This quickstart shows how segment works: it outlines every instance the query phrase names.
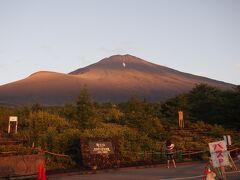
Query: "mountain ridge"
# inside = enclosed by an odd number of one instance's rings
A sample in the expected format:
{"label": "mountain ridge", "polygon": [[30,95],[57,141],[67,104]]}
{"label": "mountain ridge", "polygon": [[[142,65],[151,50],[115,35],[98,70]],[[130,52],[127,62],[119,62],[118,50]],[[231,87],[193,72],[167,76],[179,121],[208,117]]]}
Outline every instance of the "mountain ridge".
{"label": "mountain ridge", "polygon": [[37,102],[46,105],[62,105],[66,103],[70,103],[74,101],[83,87],[87,87],[93,99],[98,102],[122,102],[128,100],[131,96],[135,96],[146,99],[150,101],[158,101],[167,99],[181,93],[188,92],[197,84],[203,83],[222,89],[230,89],[235,86],[232,84],[223,82],[204,77],[178,71],[167,67],[152,63],[134,56],[126,54],[128,55],[116,55],[105,58],[95,63],[85,67],[77,69],[67,74],[48,71],[40,71],[32,74],[26,78],[15,82],[0,86],[0,103],[9,104],[19,104],[21,105],[35,103]]}

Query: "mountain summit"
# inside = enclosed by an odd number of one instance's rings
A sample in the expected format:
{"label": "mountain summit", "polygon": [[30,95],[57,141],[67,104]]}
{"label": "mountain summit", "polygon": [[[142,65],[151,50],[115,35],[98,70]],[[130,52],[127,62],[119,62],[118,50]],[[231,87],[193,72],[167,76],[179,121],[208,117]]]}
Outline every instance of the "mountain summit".
{"label": "mountain summit", "polygon": [[119,71],[126,70],[136,70],[145,72],[149,70],[152,71],[156,65],[141,59],[130,55],[115,55],[108,58],[103,59],[97,63],[91,65],[84,68],[77,69],[77,70],[70,73],[71,74],[77,75],[87,71],[90,70],[115,70]]}
{"label": "mountain summit", "polygon": [[234,87],[234,85],[182,72],[152,63],[130,55],[116,55],[103,59],[96,63],[83,68],[81,68],[67,74],[43,71],[35,73],[25,79],[1,86],[0,87],[0,103],[9,104],[25,104],[40,103],[46,105],[62,105],[65,103],[73,102],[79,94],[80,90],[85,86],[89,91],[94,100],[100,102],[122,102],[128,100],[131,96],[136,96],[140,98],[144,98],[150,101],[155,101],[164,100],[180,93],[187,92],[193,88],[196,84],[203,83],[222,89],[230,89]]}

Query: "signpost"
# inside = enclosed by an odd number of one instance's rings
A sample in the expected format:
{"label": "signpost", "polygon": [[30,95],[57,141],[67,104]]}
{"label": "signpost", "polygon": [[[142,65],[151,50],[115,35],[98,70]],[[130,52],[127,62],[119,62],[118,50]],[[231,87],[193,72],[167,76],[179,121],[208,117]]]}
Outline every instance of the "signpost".
{"label": "signpost", "polygon": [[226,144],[226,145],[231,146],[232,145],[231,136],[229,135],[224,135],[223,137]]}
{"label": "signpost", "polygon": [[120,150],[118,142],[114,139],[112,138],[81,138],[80,140],[81,156],[83,165],[87,168],[96,169],[111,168],[118,167],[120,164]]}
{"label": "signpost", "polygon": [[179,126],[180,128],[184,128],[184,122],[183,115],[183,111],[178,111],[179,122]]}
{"label": "signpost", "polygon": [[229,158],[229,153],[228,153],[226,145],[224,139],[223,141],[219,141],[211,143],[209,143],[210,152],[213,166],[215,168],[220,168],[223,179],[226,179],[225,166],[226,166],[230,165]]}
{"label": "signpost", "polygon": [[215,168],[223,166],[228,166],[229,164],[228,153],[227,148],[225,142],[226,141],[216,141],[218,142],[209,143],[210,152],[213,164],[213,165]]}
{"label": "signpost", "polygon": [[10,116],[9,119],[8,129],[8,133],[11,133],[11,123],[13,122],[17,123],[15,125],[15,135],[17,133],[18,121],[18,117],[16,116]]}

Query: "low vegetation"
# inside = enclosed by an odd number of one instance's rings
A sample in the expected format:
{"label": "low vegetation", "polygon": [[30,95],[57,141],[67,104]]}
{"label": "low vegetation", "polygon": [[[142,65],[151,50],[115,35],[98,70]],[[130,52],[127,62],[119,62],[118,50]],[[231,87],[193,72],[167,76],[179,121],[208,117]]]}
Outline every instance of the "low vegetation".
{"label": "low vegetation", "polygon": [[[100,104],[92,101],[91,97],[86,89],[82,90],[75,104],[67,104],[63,107],[44,107],[38,104],[24,107],[0,107],[0,125],[2,134],[7,132],[8,116],[18,116],[19,120],[19,132],[13,137],[24,140],[24,147],[33,147],[61,154],[69,155],[70,159],[60,160],[48,154],[48,161],[51,167],[56,167],[53,162],[57,162],[59,166],[75,165],[79,165],[79,139],[82,137],[113,137],[117,139],[119,143],[123,161],[128,162],[137,161],[143,152],[163,152],[163,148],[167,139],[171,138],[175,144],[178,152],[193,151],[208,151],[208,142],[211,142],[223,139],[223,135],[232,135],[232,140],[235,145],[239,145],[240,141],[239,128],[240,130],[240,88],[238,87],[230,91],[223,91],[201,84],[188,93],[179,95],[164,102],[153,103],[133,97],[127,102],[119,104],[106,103]],[[181,130],[178,126],[178,110],[184,111],[185,128]],[[1,145],[0,152],[9,151],[9,147]],[[15,150],[20,150],[15,145]],[[22,148],[24,152],[28,150]]]}

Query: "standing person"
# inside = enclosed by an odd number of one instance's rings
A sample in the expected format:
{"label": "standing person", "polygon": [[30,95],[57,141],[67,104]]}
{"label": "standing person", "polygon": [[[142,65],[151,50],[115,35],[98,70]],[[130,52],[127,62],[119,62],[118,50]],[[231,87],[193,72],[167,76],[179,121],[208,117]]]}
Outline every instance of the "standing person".
{"label": "standing person", "polygon": [[170,166],[170,161],[172,161],[174,168],[176,168],[175,159],[174,161],[173,154],[173,150],[175,145],[170,141],[172,140],[167,140],[166,145],[166,149],[167,163],[167,168],[171,167]]}

